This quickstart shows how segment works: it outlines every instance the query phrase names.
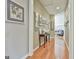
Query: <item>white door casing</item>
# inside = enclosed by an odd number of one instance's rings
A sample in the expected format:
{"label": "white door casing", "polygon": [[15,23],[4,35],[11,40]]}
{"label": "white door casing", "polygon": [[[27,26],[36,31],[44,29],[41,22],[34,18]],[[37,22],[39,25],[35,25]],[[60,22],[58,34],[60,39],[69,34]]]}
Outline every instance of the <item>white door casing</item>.
{"label": "white door casing", "polygon": [[29,55],[30,57],[33,53],[33,26],[34,28],[33,24],[34,20],[33,22],[33,0],[29,0]]}

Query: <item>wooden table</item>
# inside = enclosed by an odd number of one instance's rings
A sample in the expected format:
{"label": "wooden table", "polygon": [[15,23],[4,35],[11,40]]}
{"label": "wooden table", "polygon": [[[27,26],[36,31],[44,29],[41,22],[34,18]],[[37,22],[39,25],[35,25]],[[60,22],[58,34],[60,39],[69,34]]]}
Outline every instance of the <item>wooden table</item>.
{"label": "wooden table", "polygon": [[47,36],[44,34],[39,34],[39,48],[41,45],[41,37],[45,38],[44,39],[44,47],[45,49],[45,45],[47,41]]}

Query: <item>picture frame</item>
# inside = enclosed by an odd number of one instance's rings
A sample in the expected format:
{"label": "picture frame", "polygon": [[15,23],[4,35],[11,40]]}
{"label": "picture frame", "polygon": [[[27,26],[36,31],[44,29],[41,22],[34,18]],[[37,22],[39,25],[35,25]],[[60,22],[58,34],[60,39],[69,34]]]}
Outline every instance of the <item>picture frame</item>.
{"label": "picture frame", "polygon": [[33,12],[34,14],[34,31],[38,31],[39,29],[39,21],[38,23],[39,18],[39,14],[37,12]]}
{"label": "picture frame", "polygon": [[42,29],[45,29],[43,28],[48,29],[49,28],[49,24],[47,20],[47,19],[42,16],[40,18],[40,22],[39,23],[41,24],[39,24]]}
{"label": "picture frame", "polygon": [[24,23],[24,8],[16,3],[10,0],[7,0],[7,20],[6,21],[14,22],[23,23]]}

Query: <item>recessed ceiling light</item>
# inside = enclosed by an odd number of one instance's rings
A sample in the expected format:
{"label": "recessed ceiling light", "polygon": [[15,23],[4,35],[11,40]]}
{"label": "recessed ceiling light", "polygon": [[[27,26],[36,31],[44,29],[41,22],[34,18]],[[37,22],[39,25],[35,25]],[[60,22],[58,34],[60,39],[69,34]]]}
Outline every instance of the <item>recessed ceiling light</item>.
{"label": "recessed ceiling light", "polygon": [[58,6],[55,8],[58,10],[61,8]]}

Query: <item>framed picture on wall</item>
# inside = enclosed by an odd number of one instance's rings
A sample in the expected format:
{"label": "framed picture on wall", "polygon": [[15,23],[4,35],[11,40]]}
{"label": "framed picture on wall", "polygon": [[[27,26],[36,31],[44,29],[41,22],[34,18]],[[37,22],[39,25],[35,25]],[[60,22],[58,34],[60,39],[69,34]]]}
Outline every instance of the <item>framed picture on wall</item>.
{"label": "framed picture on wall", "polygon": [[39,27],[38,23],[39,17],[38,13],[36,12],[34,12],[34,31],[38,31]]}
{"label": "framed picture on wall", "polygon": [[9,21],[19,22],[23,23],[24,21],[24,8],[21,6],[12,1],[8,0],[7,1],[7,21]]}

